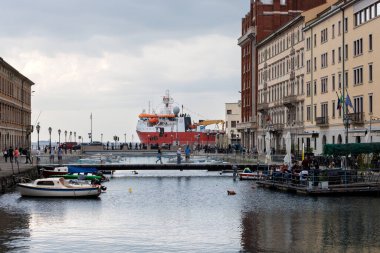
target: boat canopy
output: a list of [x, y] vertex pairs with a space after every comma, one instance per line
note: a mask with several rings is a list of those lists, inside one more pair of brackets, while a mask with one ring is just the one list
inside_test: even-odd
[[71, 173], [97, 173], [97, 168], [89, 167], [72, 166], [68, 166], [68, 172]]
[[375, 142], [377, 143], [359, 143], [337, 144], [326, 144], [324, 147], [323, 153], [326, 155], [335, 155], [339, 156], [352, 154], [353, 155], [363, 154], [376, 153], [380, 153], [380, 142]]

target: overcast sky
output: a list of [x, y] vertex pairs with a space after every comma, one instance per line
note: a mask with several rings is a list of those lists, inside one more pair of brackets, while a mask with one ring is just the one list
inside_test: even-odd
[[[224, 103], [235, 102], [239, 99], [240, 81], [240, 50], [237, 42], [241, 29], [241, 19], [249, 10], [249, 0], [82, 0], [2, 0], [1, 4], [0, 27], [0, 56], [6, 61], [34, 82], [32, 101], [32, 125], [41, 122], [40, 140], [48, 140], [48, 126], [53, 128], [52, 141], [58, 141], [57, 129], [71, 131], [85, 137], [87, 143], [90, 130], [90, 114], [93, 113], [93, 140], [100, 140], [100, 134], [104, 134], [103, 141], [112, 140], [112, 136], [117, 134], [123, 142], [125, 133], [130, 142], [133, 134], [135, 142], [137, 138], [135, 131], [138, 115], [144, 109], [148, 110], [149, 100], [153, 109], [159, 107], [165, 91], [169, 90], [176, 103], [184, 106], [185, 112], [190, 113], [194, 120], [203, 119], [224, 119]], [[32, 136], [32, 141], [36, 141], [37, 135], [35, 131]], [[60, 140], [64, 140], [63, 133]]]

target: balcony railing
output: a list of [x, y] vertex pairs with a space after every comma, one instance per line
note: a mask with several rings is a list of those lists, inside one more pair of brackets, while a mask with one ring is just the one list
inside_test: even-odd
[[263, 111], [268, 110], [269, 106], [269, 103], [265, 102], [261, 103], [258, 103], [257, 107], [258, 111]]
[[328, 124], [328, 117], [326, 116], [322, 116], [324, 117], [317, 117], [316, 120], [316, 125], [319, 126], [327, 126]]
[[349, 119], [350, 119], [353, 124], [363, 124], [364, 122], [364, 113], [362, 112], [357, 112], [353, 113], [349, 113], [347, 114]]

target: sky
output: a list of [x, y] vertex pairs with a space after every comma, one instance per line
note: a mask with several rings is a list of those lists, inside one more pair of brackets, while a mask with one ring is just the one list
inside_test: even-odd
[[[93, 141], [100, 141], [103, 133], [103, 141], [112, 140], [114, 135], [118, 135], [121, 141], [137, 141], [138, 137], [135, 131], [138, 118], [143, 109], [159, 109], [164, 94], [168, 89], [176, 105], [184, 108], [184, 112], [190, 114], [193, 120], [206, 119], [225, 119], [225, 103], [237, 102], [240, 98], [240, 48], [237, 44], [237, 40], [241, 34], [241, 19], [249, 10], [249, 0], [47, 0], [2, 0], [1, 5], [2, 13], [0, 17], [0, 56], [20, 72], [34, 82], [32, 100], [32, 125], [41, 124], [40, 140], [49, 140], [48, 127], [52, 127], [52, 141], [58, 142], [58, 130], [76, 132], [76, 136], [83, 136], [84, 143], [89, 141], [88, 134], [91, 130], [90, 114], [92, 114]], [[32, 142], [37, 140], [36, 130], [32, 135]], [[61, 142], [65, 139], [61, 133]]]

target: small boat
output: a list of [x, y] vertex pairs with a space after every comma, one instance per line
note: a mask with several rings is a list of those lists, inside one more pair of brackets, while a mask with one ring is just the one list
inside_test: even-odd
[[18, 183], [18, 189], [21, 195], [21, 196], [34, 197], [70, 197], [75, 198], [98, 197], [101, 193], [101, 185], [79, 184], [71, 184], [65, 180], [61, 177], [62, 178], [48, 178], [38, 179], [31, 183]]
[[262, 180], [266, 177], [265, 176], [262, 172], [256, 171], [252, 172], [249, 168], [245, 168], [243, 171], [243, 172], [238, 173], [240, 181], [241, 180]]
[[47, 178], [53, 175], [64, 175], [69, 173], [68, 167], [51, 167], [49, 168], [45, 168], [41, 169], [42, 176], [46, 178]]

